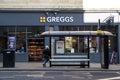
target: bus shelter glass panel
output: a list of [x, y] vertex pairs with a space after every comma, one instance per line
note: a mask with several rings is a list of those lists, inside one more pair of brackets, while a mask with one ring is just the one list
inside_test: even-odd
[[[95, 53], [97, 49], [97, 44], [96, 37], [89, 37], [89, 38], [86, 36], [65, 36], [63, 37], [63, 36], [58, 38], [60, 39], [56, 41], [63, 41], [64, 42], [65, 54], [69, 54], [70, 52], [70, 54], [81, 53], [88, 53], [88, 49], [90, 52], [91, 53]], [[89, 47], [88, 44], [88, 38], [89, 40]]]

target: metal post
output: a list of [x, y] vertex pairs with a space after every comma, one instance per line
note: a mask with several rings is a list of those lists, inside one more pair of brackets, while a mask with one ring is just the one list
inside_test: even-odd
[[[88, 54], [87, 52], [88, 56], [88, 59], [90, 59], [90, 49], [89, 45], [90, 47], [89, 42], [89, 35], [88, 38]], [[90, 66], [90, 62], [88, 60], [88, 68]]]
[[[26, 52], [28, 56], [29, 56], [28, 49], [28, 28], [26, 26]], [[27, 59], [27, 61], [29, 61], [29, 57]]]
[[[49, 37], [45, 37], [44, 42], [45, 45], [50, 45], [50, 41], [49, 43], [50, 39]], [[47, 24], [45, 27], [45, 31], [49, 31], [49, 26]]]
[[120, 65], [120, 11], [118, 14], [118, 50], [119, 58], [119, 62], [118, 62]]
[[[51, 56], [52, 51], [51, 48], [52, 50], [51, 46], [51, 42], [52, 44], [51, 39], [51, 35], [50, 38], [50, 60], [51, 58], [52, 54]], [[49, 61], [50, 64], [49, 65], [51, 68], [51, 61]]]
[[[100, 37], [97, 37], [97, 53], [100, 53]], [[98, 26], [97, 30], [101, 29], [100, 28], [100, 18], [98, 21]]]

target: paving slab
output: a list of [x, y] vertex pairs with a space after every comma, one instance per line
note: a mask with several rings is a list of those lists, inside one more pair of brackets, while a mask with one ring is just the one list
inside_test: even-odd
[[0, 62], [0, 71], [4, 71], [2, 70], [7, 71], [14, 71], [12, 70], [17, 71], [63, 71], [61, 70], [66, 71], [64, 70], [69, 71], [73, 71], [71, 70], [76, 71], [84, 71], [82, 70], [86, 71], [90, 70], [88, 71], [92, 70], [90, 71], [95, 70], [99, 71], [98, 70], [100, 71], [101, 70], [120, 70], [120, 64], [111, 64], [109, 65], [109, 69], [103, 69], [101, 68], [101, 64], [99, 63], [90, 63], [90, 67], [88, 68], [89, 67], [82, 68], [79, 66], [55, 66], [49, 67], [49, 62], [46, 67], [43, 67], [42, 62], [17, 62], [15, 63], [15, 67], [9, 68], [3, 68], [3, 64], [4, 63]]

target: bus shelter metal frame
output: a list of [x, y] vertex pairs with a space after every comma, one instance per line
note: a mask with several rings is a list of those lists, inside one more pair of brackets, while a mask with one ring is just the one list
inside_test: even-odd
[[[89, 44], [89, 37], [100, 37], [101, 39], [101, 36], [104, 40], [104, 50], [103, 48], [104, 51], [102, 55], [104, 56], [102, 57], [101, 58], [102, 62], [101, 63], [101, 68], [108, 69], [109, 69], [109, 52], [108, 41], [108, 37], [110, 37], [114, 35], [110, 32], [106, 31], [47, 31], [45, 32], [44, 32], [40, 35], [46, 37], [50, 37], [50, 50], [51, 48], [51, 37], [55, 37], [66, 36], [78, 36], [78, 37], [82, 36], [86, 36], [88, 39], [87, 38], [88, 42], [88, 51], [87, 49], [88, 53], [88, 59], [90, 59]], [[90, 65], [90, 63], [87, 64]]]

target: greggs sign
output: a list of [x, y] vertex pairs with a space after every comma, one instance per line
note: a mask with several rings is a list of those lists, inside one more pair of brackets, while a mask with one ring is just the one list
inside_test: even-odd
[[59, 22], [57, 23], [62, 22], [73, 22], [74, 20], [73, 16], [67, 16], [65, 17], [61, 16], [59, 17], [40, 17], [40, 22], [42, 23], [47, 22], [51, 23], [49, 22]]

